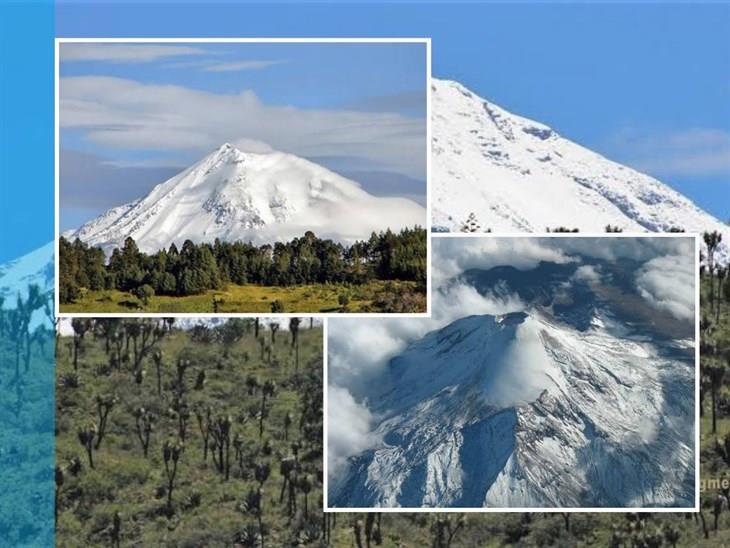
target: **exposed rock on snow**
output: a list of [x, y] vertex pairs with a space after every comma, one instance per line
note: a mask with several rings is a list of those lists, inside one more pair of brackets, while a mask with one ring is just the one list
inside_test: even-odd
[[157, 186], [145, 197], [131, 203], [113, 208], [78, 229], [63, 233], [69, 239], [76, 238], [109, 251], [122, 245], [125, 237], [132, 236], [141, 250], [152, 253], [173, 243], [179, 246], [187, 239], [197, 242], [212, 242], [216, 237], [227, 241], [240, 240], [267, 243], [299, 237], [309, 230], [320, 236], [347, 242], [368, 238], [373, 231], [426, 225], [426, 211], [422, 206], [403, 198], [371, 196], [356, 183], [305, 159], [281, 152], [244, 153], [227, 143], [178, 175]]
[[422, 337], [390, 361], [387, 371], [368, 396], [368, 408], [377, 419], [371, 436], [380, 442], [350, 460], [348, 471], [329, 490], [329, 506], [341, 507], [621, 507], [694, 506], [694, 369], [692, 348], [684, 352], [662, 337], [633, 336], [606, 328], [608, 312], [599, 308], [591, 310], [592, 321], [572, 325], [567, 314], [557, 318], [546, 308], [535, 306], [526, 311], [497, 316], [485, 315], [465, 317]]
[[[458, 231], [473, 211], [481, 227], [496, 232], [541, 232], [559, 226], [579, 229], [583, 232], [603, 232], [607, 224], [620, 227], [626, 232], [659, 232], [682, 227], [688, 232], [722, 231], [726, 242], [730, 242], [730, 230], [725, 224], [699, 208], [687, 198], [655, 179], [612, 161], [564, 138], [547, 126], [510, 113], [480, 97], [455, 81], [432, 79], [432, 223], [435, 231]], [[723, 245], [721, 255], [730, 259], [727, 246]]]

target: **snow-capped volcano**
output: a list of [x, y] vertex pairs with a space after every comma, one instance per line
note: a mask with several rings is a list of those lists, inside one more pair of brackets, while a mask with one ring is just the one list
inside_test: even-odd
[[173, 243], [179, 246], [187, 239], [197, 242], [221, 240], [250, 240], [259, 243], [287, 240], [311, 230], [318, 236], [344, 241], [368, 238], [371, 232], [388, 228], [395, 230], [416, 225], [426, 226], [426, 213], [424, 207], [404, 198], [371, 196], [356, 183], [303, 158], [280, 152], [257, 153], [243, 152], [227, 143], [186, 170], [153, 188], [147, 196], [131, 203], [113, 208], [76, 230], [63, 233], [69, 239], [79, 238], [86, 243], [109, 250], [122, 245], [125, 238], [132, 236], [142, 251], [154, 252]]
[[[26, 299], [28, 295], [28, 287], [33, 284], [38, 286], [41, 292], [48, 294], [54, 290], [54, 265], [55, 245], [53, 241], [27, 254], [0, 265], [0, 296], [3, 300], [2, 308], [7, 310], [17, 308], [18, 296], [22, 299]], [[33, 313], [30, 323], [30, 329], [34, 330], [37, 325], [49, 325], [49, 321], [43, 309], [39, 309]]]
[[42, 292], [52, 291], [54, 287], [54, 255], [55, 249], [54, 242], [52, 241], [43, 246], [23, 256], [0, 265], [0, 296], [5, 297], [4, 308], [14, 308], [16, 304], [16, 297], [19, 292], [23, 299], [27, 296], [28, 285], [37, 284]]
[[564, 138], [545, 125], [514, 115], [478, 96], [457, 82], [432, 78], [432, 220], [434, 229], [458, 231], [472, 211], [483, 229], [489, 228], [495, 232], [543, 232], [549, 227], [565, 226], [587, 232], [602, 232], [608, 223], [629, 232], [659, 232], [682, 227], [688, 232], [720, 230], [730, 242], [730, 229], [716, 218], [703, 211], [687, 198], [655, 179], [612, 161]]
[[587, 330], [552, 316], [548, 309], [534, 307], [525, 312], [465, 317], [420, 338], [389, 362], [388, 368], [368, 397], [370, 411], [376, 419], [372, 436], [376, 445], [351, 459], [346, 474], [329, 489], [329, 507], [619, 507], [694, 506], [694, 352], [677, 341], [627, 334], [613, 328], [610, 315], [597, 309]]

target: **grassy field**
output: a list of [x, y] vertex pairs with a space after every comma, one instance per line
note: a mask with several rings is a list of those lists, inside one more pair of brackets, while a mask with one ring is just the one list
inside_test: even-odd
[[[160, 453], [161, 443], [175, 423], [165, 419], [154, 434], [149, 460], [143, 459], [138, 441], [128, 435], [132, 420], [129, 409], [141, 402], [163, 411], [168, 400], [156, 401], [153, 366], [148, 365], [142, 393], [129, 372], [100, 377], [93, 371], [107, 359], [101, 342], [89, 338], [86, 352], [81, 359], [80, 388], [57, 387], [57, 464], [65, 465], [72, 456], [85, 457], [76, 435], [76, 425], [94, 415], [93, 395], [113, 389], [119, 394], [130, 393], [113, 409], [110, 429], [99, 451], [96, 471], [86, 467], [78, 477], [68, 477], [61, 490], [58, 546], [109, 546], [110, 520], [117, 509], [123, 514], [121, 546], [262, 546], [258, 541], [234, 543], [230, 539], [256, 521], [240, 510], [240, 503], [255, 482], [243, 476], [224, 481], [209, 463], [203, 464], [196, 424], [189, 425], [191, 436], [183, 458], [180, 487], [173, 498], [180, 507], [171, 518], [164, 514], [159, 490], [164, 484]], [[573, 513], [567, 519], [563, 513], [502, 513], [465, 515], [465, 522], [457, 528], [461, 514], [383, 514], [368, 544], [365, 531], [366, 513], [321, 514], [319, 482], [310, 494], [310, 520], [303, 521], [301, 493], [297, 514], [290, 518], [277, 499], [282, 480], [274, 466], [265, 486], [264, 522], [268, 536], [266, 546], [330, 546], [352, 548], [382, 546], [387, 548], [528, 547], [703, 547], [730, 546], [730, 513], [725, 502], [715, 524], [713, 504], [719, 493], [714, 487], [702, 493], [702, 513], [643, 513], [641, 520], [633, 513]], [[320, 393], [321, 385], [298, 389], [288, 386], [292, 360], [286, 332], [279, 332], [273, 355], [278, 366], [271, 367], [260, 361], [260, 348], [251, 334], [233, 346], [228, 358], [222, 358], [222, 348], [216, 344], [195, 347], [194, 370], [204, 365], [210, 373], [204, 390], [194, 395], [236, 413], [251, 401], [244, 388], [246, 375], [252, 373], [264, 379], [271, 375], [282, 387], [274, 401], [264, 435], [272, 440], [274, 461], [289, 452], [280, 435], [284, 410], [300, 408], [304, 390]], [[718, 419], [718, 433], [711, 434], [710, 396], [705, 398], [705, 415], [701, 422], [701, 476], [704, 481], [730, 474], [730, 467], [717, 453], [716, 441], [730, 431], [730, 419], [723, 414]], [[321, 373], [321, 330], [303, 331], [301, 356], [313, 375]], [[182, 332], [175, 332], [160, 344], [169, 360], [191, 344]], [[68, 337], [62, 339], [58, 371], [61, 378], [72, 371]], [[321, 444], [311, 447], [307, 468], [313, 477], [319, 475], [322, 465]], [[728, 321], [730, 309], [724, 308], [722, 319], [712, 333], [718, 341], [730, 340]], [[254, 456], [260, 450], [257, 428], [249, 422], [244, 428]], [[455, 532], [450, 543], [439, 542], [439, 528], [448, 526]], [[728, 373], [720, 395], [728, 398]], [[708, 531], [706, 539], [702, 524], [703, 517]], [[330, 529], [328, 540], [322, 532]]]
[[[111, 367], [104, 340], [87, 333], [76, 373], [73, 364], [73, 346], [71, 337], [60, 338], [57, 365], [56, 429], [56, 464], [62, 468], [64, 480], [59, 490], [59, 511], [56, 538], [56, 546], [114, 546], [114, 514], [120, 512], [120, 546], [231, 546], [238, 541], [244, 546], [260, 546], [258, 515], [247, 504], [249, 494], [257, 489], [257, 468], [265, 464], [271, 471], [263, 483], [262, 518], [266, 546], [291, 545], [292, 536], [305, 535], [311, 520], [320, 520], [321, 472], [322, 463], [321, 428], [322, 328], [308, 329], [306, 320], [300, 329], [299, 376], [295, 376], [295, 354], [288, 331], [280, 331], [271, 345], [271, 331], [262, 329], [258, 340], [252, 332], [233, 344], [194, 342], [186, 331], [172, 330], [156, 346], [163, 354], [161, 394], [157, 392], [157, 375], [151, 352], [142, 361], [145, 373], [140, 377], [124, 362], [119, 369]], [[243, 466], [237, 461], [232, 442], [230, 478], [219, 472], [209, 452], [207, 459], [203, 456], [203, 435], [192, 410], [210, 406], [213, 417], [232, 417], [231, 439], [239, 435]], [[179, 435], [181, 413], [173, 411], [178, 388], [176, 362], [181, 356], [191, 362], [183, 377], [184, 399], [190, 411], [172, 497], [172, 510], [166, 506], [167, 480], [163, 458], [163, 442]], [[278, 501], [283, 481], [279, 466], [282, 458], [292, 455], [295, 440], [298, 444], [299, 478], [308, 477], [311, 483], [305, 516], [303, 488], [295, 490], [296, 510], [288, 513], [286, 495], [282, 503]], [[77, 432], [92, 419], [99, 425], [96, 397], [113, 395], [119, 398], [110, 411], [106, 432], [98, 450], [93, 450], [93, 469]], [[135, 410], [143, 406], [155, 418], [147, 458], [137, 436]], [[265, 381], [276, 382], [276, 392], [268, 398], [261, 436], [258, 415]], [[305, 396], [318, 403], [316, 424], [299, 420], [313, 410], [304, 406]], [[247, 380], [257, 378], [260, 387], [250, 389]], [[200, 371], [206, 372], [203, 386], [198, 383]], [[287, 413], [292, 419], [289, 428], [284, 427]], [[73, 463], [81, 462], [80, 471]]]
[[[380, 311], [374, 301], [384, 292], [398, 295], [417, 291], [417, 283], [408, 281], [384, 281], [376, 280], [362, 285], [341, 285], [325, 284], [290, 286], [285, 287], [229, 284], [225, 290], [207, 292], [203, 294], [183, 297], [153, 296], [146, 305], [132, 294], [114, 290], [94, 291], [82, 290], [82, 296], [75, 303], [61, 304], [60, 311], [67, 313], [81, 312], [94, 313], [102, 312], [109, 313], [139, 312], [174, 313], [182, 312], [209, 313], [216, 311], [213, 300], [217, 301], [217, 313], [271, 313], [271, 303], [278, 300], [284, 305], [284, 312], [299, 313], [359, 312]], [[348, 303], [345, 307], [339, 303], [342, 295], [347, 296]], [[422, 306], [412, 312], [425, 312], [425, 294]]]

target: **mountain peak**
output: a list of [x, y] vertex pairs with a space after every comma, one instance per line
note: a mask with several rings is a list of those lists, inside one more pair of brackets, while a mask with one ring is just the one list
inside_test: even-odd
[[[330, 505], [344, 507], [595, 507], [690, 506], [693, 501], [694, 456], [690, 447], [694, 429], [693, 371], [690, 355], [657, 360], [664, 339], [651, 342], [618, 337], [605, 329], [581, 331], [551, 319], [537, 310], [499, 315], [476, 315], [458, 319], [443, 328], [429, 333], [392, 359], [385, 373], [363, 396], [374, 419], [371, 448], [352, 458], [344, 476], [334, 478]], [[672, 421], [659, 420], [667, 413], [666, 393], [672, 393]], [[678, 481], [665, 473], [669, 468], [688, 472]], [[657, 446], [667, 450], [657, 456]]]
[[390, 228], [396, 231], [406, 227], [424, 224], [426, 213], [423, 207], [407, 199], [391, 197], [376, 197], [363, 190], [359, 184], [306, 159], [282, 152], [251, 153], [241, 151], [229, 142], [225, 142], [212, 152], [182, 172], [155, 187], [145, 196], [133, 202], [113, 208], [76, 230], [63, 233], [69, 239], [79, 238], [89, 244], [101, 247], [109, 254], [114, 247], [120, 247], [126, 237], [133, 237], [141, 250], [153, 253], [174, 243], [179, 246], [188, 239], [194, 242], [210, 242], [218, 238], [224, 241], [240, 240], [267, 243], [290, 240], [312, 230], [324, 237], [346, 242], [368, 237], [370, 233]]
[[[606, 225], [616, 226], [627, 232], [663, 232], [681, 227], [688, 232], [720, 230], [730, 242], [730, 232], [724, 224], [699, 208], [687, 198], [654, 178], [612, 161], [565, 138], [547, 125], [516, 115], [481, 97], [458, 82], [432, 79], [432, 226], [439, 231], [459, 230], [472, 212], [482, 228], [498, 232], [544, 232], [547, 227], [565, 226], [591, 232], [603, 232]], [[725, 244], [719, 255], [728, 256]]]
[[211, 160], [217, 160], [219, 159], [224, 160], [232, 158], [237, 158], [244, 155], [244, 153], [229, 142], [226, 142], [221, 145], [215, 150], [205, 157], [202, 161]]

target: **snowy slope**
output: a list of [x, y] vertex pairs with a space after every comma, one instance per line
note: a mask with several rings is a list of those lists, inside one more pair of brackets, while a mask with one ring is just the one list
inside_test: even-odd
[[259, 153], [243, 153], [227, 143], [178, 175], [157, 186], [146, 196], [134, 202], [113, 208], [75, 231], [69, 231], [63, 235], [70, 239], [79, 238], [88, 243], [108, 250], [121, 245], [126, 237], [132, 236], [143, 251], [154, 252], [175, 242], [179, 247], [187, 238], [197, 242], [215, 240], [251, 240], [258, 243], [286, 240], [303, 235], [309, 229], [319, 236], [345, 241], [368, 238], [371, 232], [389, 228], [396, 230], [417, 224], [425, 227], [426, 210], [414, 202], [401, 198], [381, 198], [370, 195], [356, 183], [307, 160], [281, 152]]
[[23, 256], [0, 265], [0, 296], [5, 297], [4, 308], [15, 308], [17, 293], [21, 294], [24, 299], [27, 294], [27, 289], [30, 284], [37, 284], [43, 292], [51, 291], [54, 287], [54, 242], [49, 242], [43, 246]]
[[[27, 296], [29, 285], [34, 284], [38, 285], [41, 291], [47, 293], [54, 290], [54, 262], [55, 246], [53, 241], [23, 256], [0, 265], [0, 297], [4, 298], [2, 309], [16, 309], [19, 294], [24, 300]], [[30, 323], [31, 330], [40, 325], [49, 326], [49, 321], [43, 309], [39, 309], [33, 313]]]
[[608, 223], [629, 231], [665, 231], [673, 227], [681, 227], [690, 232], [710, 230], [723, 231], [725, 241], [730, 241], [730, 229], [717, 219], [697, 207], [688, 199], [657, 180], [607, 159], [562, 137], [547, 126], [512, 114], [478, 96], [457, 82], [432, 79], [432, 221], [435, 229], [458, 231], [470, 212], [475, 212], [482, 229], [490, 228], [495, 232], [544, 232], [547, 227], [565, 226], [583, 231], [602, 232]]
[[590, 329], [581, 330], [556, 319], [547, 310], [536, 308], [527, 313], [465, 317], [416, 341], [391, 362], [385, 377], [368, 397], [370, 410], [377, 419], [373, 435], [380, 443], [351, 460], [348, 473], [329, 490], [331, 507], [554, 507], [692, 506], [694, 493], [693, 413], [694, 370], [691, 355], [643, 337], [620, 337], [606, 326], [610, 320], [597, 311]]

